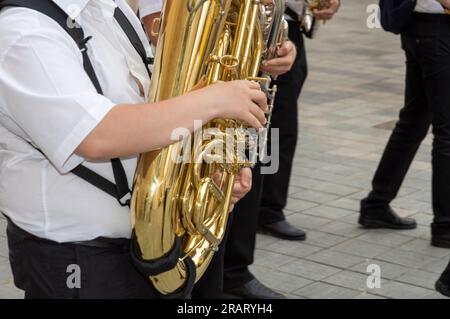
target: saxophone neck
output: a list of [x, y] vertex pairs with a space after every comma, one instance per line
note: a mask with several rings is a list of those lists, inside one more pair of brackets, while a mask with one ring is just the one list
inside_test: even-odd
[[282, 45], [283, 42], [287, 40], [288, 36], [288, 26], [287, 22], [284, 17], [284, 14], [286, 6], [286, 0], [273, 0], [271, 5], [266, 5], [266, 21], [270, 23], [270, 27], [266, 41], [266, 52], [264, 56], [265, 61], [276, 57], [278, 48]]

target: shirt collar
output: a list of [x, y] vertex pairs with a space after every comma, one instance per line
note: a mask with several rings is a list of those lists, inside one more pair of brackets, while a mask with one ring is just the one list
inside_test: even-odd
[[[52, 0], [55, 4], [59, 6], [71, 19], [76, 20], [78, 19], [81, 13], [86, 7], [91, 0]], [[108, 0], [100, 0], [97, 4], [102, 6], [103, 12], [106, 16], [113, 16], [116, 7], [115, 0], [112, 1]], [[104, 4], [99, 4], [102, 3]]]
[[74, 20], [78, 18], [82, 11], [87, 5], [90, 0], [51, 0], [60, 7], [70, 18]]

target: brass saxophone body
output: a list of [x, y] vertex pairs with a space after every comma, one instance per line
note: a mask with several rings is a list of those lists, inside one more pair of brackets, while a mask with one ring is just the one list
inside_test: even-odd
[[[225, 155], [215, 150], [218, 145], [231, 142], [234, 147], [239, 141], [239, 137], [228, 133], [229, 128], [244, 129], [243, 123], [227, 119], [218, 119], [206, 124], [203, 128], [213, 128], [213, 137], [206, 141], [198, 141], [190, 136], [166, 148], [141, 155], [138, 161], [131, 204], [133, 233], [132, 238], [132, 249], [135, 263], [143, 274], [147, 276], [157, 290], [164, 295], [172, 295], [188, 289], [203, 275], [223, 238], [228, 220], [232, 191], [236, 175], [242, 167], [250, 165], [235, 152]], [[261, 59], [273, 57], [282, 35], [286, 33], [283, 16], [285, 1], [274, 1], [274, 5], [264, 5], [258, 0], [175, 0], [165, 1], [162, 16], [149, 100], [152, 103], [178, 96], [197, 88], [212, 84], [217, 81], [228, 81], [238, 79], [259, 79], [270, 96], [270, 77], [260, 74]], [[220, 182], [211, 178], [216, 171], [221, 173]], [[188, 156], [192, 161], [180, 161], [180, 156]]]

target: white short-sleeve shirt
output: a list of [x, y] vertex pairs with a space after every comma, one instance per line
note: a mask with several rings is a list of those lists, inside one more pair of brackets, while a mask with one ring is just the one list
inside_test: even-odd
[[416, 12], [429, 13], [436, 13], [440, 14], [444, 13], [443, 7], [442, 6], [438, 1], [434, 0], [417, 0], [417, 2], [415, 10]]
[[[121, 207], [114, 198], [70, 173], [72, 169], [81, 163], [109, 180], [114, 181], [110, 162], [94, 163], [87, 161], [73, 153], [77, 147], [115, 105], [142, 103], [146, 101], [150, 80], [142, 60], [113, 16], [116, 6], [120, 7], [136, 29], [150, 56], [151, 49], [140, 22], [124, 0], [53, 0], [59, 6], [82, 26], [86, 36], [93, 36], [87, 44], [89, 55], [105, 96], [98, 94], [84, 69], [82, 56], [75, 42], [56, 22], [44, 15], [26, 8], [6, 8], [0, 12], [0, 210], [8, 216], [21, 228], [37, 236], [60, 242], [90, 240], [100, 236], [115, 238], [129, 238], [131, 231], [129, 209]], [[122, 160], [131, 187], [136, 165], [137, 156]], [[145, 97], [140, 93], [138, 80], [145, 89]], [[36, 148], [40, 149], [45, 155], [41, 154]]]
[[[304, 15], [303, 14], [304, 9], [305, 5], [305, 1], [303, 0], [287, 0], [286, 3], [286, 5], [300, 16]], [[288, 19], [291, 19], [289, 16]]]

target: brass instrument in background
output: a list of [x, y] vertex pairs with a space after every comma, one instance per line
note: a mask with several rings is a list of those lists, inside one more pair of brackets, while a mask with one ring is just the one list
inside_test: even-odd
[[[215, 128], [216, 132], [211, 140], [198, 143], [191, 138], [187, 138], [164, 149], [140, 155], [135, 177], [131, 208], [133, 229], [132, 242], [133, 259], [139, 270], [150, 279], [156, 289], [163, 295], [174, 295], [190, 288], [205, 272], [224, 235], [229, 214], [232, 191], [236, 176], [241, 168], [250, 165], [235, 152], [222, 163], [223, 154], [210, 153], [216, 144], [231, 140], [235, 146], [239, 141], [239, 136], [230, 136], [226, 128], [246, 129], [243, 123], [228, 119], [217, 119], [207, 124], [204, 128]], [[266, 92], [273, 108], [273, 92], [270, 87], [270, 76], [261, 75], [259, 70], [262, 60], [274, 57], [282, 38], [287, 37], [287, 24], [284, 19], [285, 0], [276, 0], [270, 5], [264, 5], [258, 0], [177, 0], [165, 2], [162, 17], [149, 101], [151, 103], [179, 96], [196, 88], [222, 81], [241, 79], [258, 80]], [[193, 158], [202, 160], [189, 163], [173, 161], [180, 154], [189, 155]], [[222, 172], [219, 183], [211, 178], [216, 171]], [[212, 161], [204, 161], [208, 153]]]
[[317, 20], [315, 17], [314, 12], [326, 9], [330, 7], [330, 0], [303, 0], [305, 4], [303, 15], [300, 22], [301, 27], [305, 35], [309, 38], [314, 38], [319, 28], [319, 23], [318, 25]]
[[318, 11], [326, 9], [330, 7], [330, 0], [308, 0], [306, 1], [310, 3], [309, 4], [312, 10], [318, 10]]

